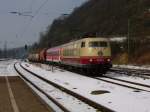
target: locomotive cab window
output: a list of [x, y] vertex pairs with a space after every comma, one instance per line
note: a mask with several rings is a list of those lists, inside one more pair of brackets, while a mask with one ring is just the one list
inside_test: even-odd
[[81, 44], [81, 48], [85, 47], [85, 42], [82, 42]]
[[107, 47], [107, 45], [108, 47], [107, 42], [103, 41], [91, 41], [93, 42], [89, 42], [89, 47]]

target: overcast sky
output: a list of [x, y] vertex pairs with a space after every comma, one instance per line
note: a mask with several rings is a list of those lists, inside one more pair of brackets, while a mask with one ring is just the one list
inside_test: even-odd
[[[46, 30], [47, 26], [49, 26], [55, 18], [59, 17], [62, 14], [70, 14], [74, 8], [79, 6], [87, 0], [0, 0], [0, 48], [4, 49], [4, 43], [7, 42], [7, 46], [8, 48], [12, 48], [16, 47], [23, 46], [26, 44], [31, 44], [34, 42], [38, 41], [39, 37], [39, 33]], [[21, 15], [18, 14], [21, 13]], [[20, 12], [18, 13], [15, 12]], [[33, 18], [31, 17], [34, 16]]]

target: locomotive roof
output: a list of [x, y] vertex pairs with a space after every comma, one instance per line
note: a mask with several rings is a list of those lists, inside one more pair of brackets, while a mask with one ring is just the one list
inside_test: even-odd
[[[81, 40], [93, 40], [91, 39], [98, 40], [108, 40], [108, 38], [104, 37], [85, 37], [87, 38], [78, 39]], [[78, 41], [78, 40], [77, 39], [77, 41]]]
[[87, 38], [77, 39], [79, 40], [74, 40], [70, 42], [66, 43], [62, 45], [59, 46], [64, 46], [64, 45], [76, 42], [82, 41], [91, 40], [89, 41], [94, 40], [105, 41], [109, 41], [109, 38], [101, 37], [85, 37]]
[[[72, 43], [76, 42], [90, 40], [88, 41], [94, 40], [105, 41], [109, 41], [109, 38], [103, 37], [85, 37], [87, 38], [77, 39], [79, 40], [74, 40], [70, 42], [68, 42], [64, 44], [54, 47], [52, 47], [53, 49], [57, 49], [63, 46], [65, 46]], [[48, 49], [46, 50], [48, 51], [50, 49], [52, 49], [50, 48]]]

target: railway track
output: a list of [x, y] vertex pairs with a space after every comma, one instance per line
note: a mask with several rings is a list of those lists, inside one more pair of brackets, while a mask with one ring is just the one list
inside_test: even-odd
[[150, 85], [140, 84], [142, 83], [137, 83], [125, 80], [114, 78], [106, 76], [102, 76], [104, 77], [97, 77], [93, 78], [96, 79], [106, 82], [110, 83], [124, 87], [125, 87], [136, 90], [137, 91], [143, 91], [150, 92]]
[[128, 83], [136, 85], [145, 87], [150, 88], [150, 85], [148, 85], [140, 83], [130, 81], [121, 79], [119, 79], [112, 77], [107, 76], [103, 76], [103, 77], [115, 80]]
[[134, 82], [127, 80], [117, 78], [113, 77], [110, 77], [109, 74], [116, 74], [116, 72], [118, 76], [124, 75], [133, 76], [134, 76], [146, 79], [150, 79], [150, 71], [148, 70], [143, 70], [129, 69], [113, 68], [111, 68], [110, 71], [111, 72], [109, 72], [105, 75], [102, 76], [104, 77], [96, 77], [96, 79], [111, 83], [125, 87], [137, 90], [145, 91], [150, 92], [150, 85], [140, 83]]
[[[86, 98], [83, 96], [76, 93], [71, 90], [67, 89], [64, 87], [55, 83], [44, 78], [38, 75], [31, 71], [30, 71], [20, 64], [19, 65], [20, 67], [31, 75], [49, 84], [50, 85], [51, 85], [56, 88], [65, 93], [72, 96], [73, 97], [78, 99], [79, 101], [80, 99], [80, 106], [82, 102], [83, 103], [84, 103], [95, 109], [97, 110], [95, 111], [106, 112], [112, 112], [114, 111], [106, 107], [104, 107], [104, 106], [97, 103], [87, 98]], [[17, 69], [16, 65], [17, 63], [14, 66], [15, 70], [19, 73], [22, 78], [32, 85], [38, 90], [43, 93], [43, 94], [49, 98], [49, 100], [53, 101], [55, 104], [65, 112], [72, 112], [64, 106], [53, 98], [53, 97], [48, 94], [36, 85], [26, 77]]]
[[144, 78], [148, 78], [149, 80], [150, 76], [150, 70], [142, 70], [132, 69], [124, 68], [120, 68], [114, 67], [116, 68], [112, 68], [111, 67], [110, 72], [121, 73], [119, 74], [133, 75], [138, 76]]
[[[102, 76], [103, 77], [94, 77], [88, 76], [88, 77], [96, 79], [109, 83], [117, 85], [128, 88], [133, 89], [136, 91], [143, 91], [150, 92], [150, 85], [143, 84], [141, 83], [133, 82], [126, 80], [119, 79], [112, 77], [106, 75], [109, 74], [116, 73], [120, 75], [123, 74], [123, 75], [127, 75], [132, 76], [132, 73], [136, 73], [134, 71], [136, 70], [131, 70], [132, 72], [125, 71], [124, 69], [122, 72], [120, 68], [119, 70], [117, 69], [112, 70], [111, 68], [111, 71], [107, 73], [107, 74]], [[144, 78], [148, 78], [143, 76], [144, 75], [135, 75], [133, 76], [137, 76], [146, 79]], [[82, 73], [80, 73], [77, 71], [78, 72], [71, 70], [69, 70], [69, 71], [78, 73], [82, 75]], [[85, 75], [84, 72], [83, 75]], [[141, 70], [140, 72], [142, 72]]]
[[[149, 70], [145, 71], [146, 70], [141, 70], [137, 71], [136, 69], [131, 70], [133, 69], [122, 69], [124, 70], [120, 69], [119, 70], [117, 69], [112, 69], [106, 74], [105, 74], [101, 77], [92, 77], [88, 75], [88, 77], [89, 77], [100, 80], [105, 82], [110, 83], [121, 86], [133, 89], [136, 91], [145, 91], [150, 92], [150, 85], [139, 83], [126, 80], [114, 78], [114, 77], [107, 76], [107, 74], [118, 73], [116, 74], [122, 75], [120, 74], [124, 75], [135, 76], [145, 79], [150, 79], [150, 72]], [[82, 74], [81, 72], [80, 74]]]

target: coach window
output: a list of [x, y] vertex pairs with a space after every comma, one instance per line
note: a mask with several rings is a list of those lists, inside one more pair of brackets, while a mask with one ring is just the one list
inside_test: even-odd
[[93, 42], [89, 42], [89, 47], [107, 47], [107, 42], [103, 41], [91, 41]]
[[85, 42], [82, 42], [81, 44], [81, 48], [85, 47]]

